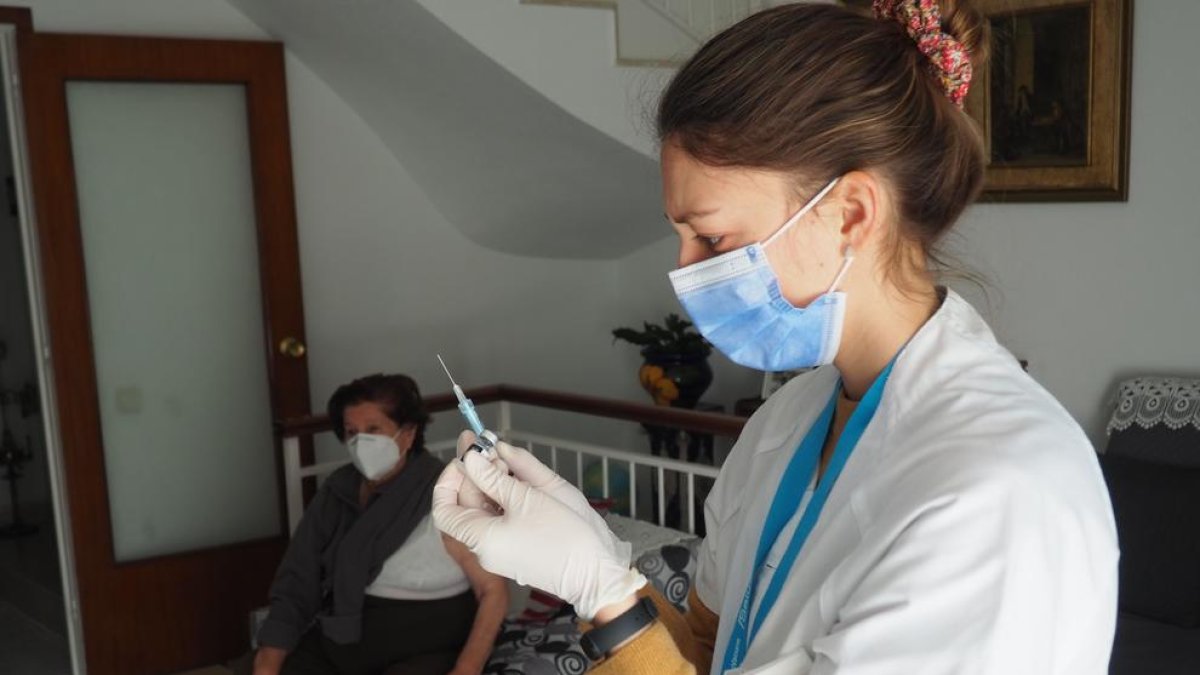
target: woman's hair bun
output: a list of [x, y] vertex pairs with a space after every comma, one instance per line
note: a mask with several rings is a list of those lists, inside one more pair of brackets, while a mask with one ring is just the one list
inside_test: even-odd
[[967, 0], [874, 0], [872, 7], [875, 18], [899, 24], [929, 61], [933, 75], [937, 78], [948, 98], [957, 105], [962, 106], [975, 70], [984, 68], [988, 54], [988, 25], [984, 16]]
[[986, 65], [990, 55], [989, 47], [990, 39], [990, 25], [986, 17], [971, 0], [940, 0], [943, 30], [958, 41], [967, 52], [973, 67], [977, 72], [981, 72]]

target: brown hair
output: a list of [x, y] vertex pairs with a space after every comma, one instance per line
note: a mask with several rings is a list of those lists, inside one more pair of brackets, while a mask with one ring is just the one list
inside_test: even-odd
[[[872, 169], [884, 176], [893, 195], [900, 227], [892, 246], [894, 268], [907, 261], [912, 248], [900, 245], [905, 241], [918, 244], [927, 264], [940, 264], [936, 245], [982, 188], [984, 158], [981, 137], [969, 117], [949, 101], [938, 79], [930, 73], [931, 64], [900, 24], [830, 4], [789, 4], [760, 12], [727, 29], [707, 43], [675, 74], [660, 103], [657, 124], [660, 141], [674, 143], [704, 164], [765, 169], [795, 174], [806, 190], [850, 171]], [[987, 24], [965, 0], [941, 0], [943, 30], [961, 42], [971, 58], [975, 73], [982, 74], [986, 56]]]
[[415, 424], [416, 432], [411, 451], [414, 455], [424, 449], [424, 430], [431, 418], [425, 408], [423, 399], [414, 380], [406, 375], [396, 374], [392, 375], [372, 374], [355, 380], [338, 388], [328, 401], [327, 410], [335, 434], [339, 441], [345, 441], [344, 414], [346, 408], [368, 402], [379, 405], [386, 416], [399, 426]]

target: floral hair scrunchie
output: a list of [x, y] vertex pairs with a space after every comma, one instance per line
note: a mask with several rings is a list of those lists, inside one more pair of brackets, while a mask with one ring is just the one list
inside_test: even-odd
[[895, 21], [903, 26], [910, 37], [915, 41], [919, 51], [928, 58], [932, 66], [932, 72], [941, 84], [946, 95], [953, 103], [961, 108], [967, 95], [972, 77], [972, 68], [968, 54], [962, 43], [942, 30], [940, 5], [938, 0], [874, 0], [873, 9], [876, 19]]

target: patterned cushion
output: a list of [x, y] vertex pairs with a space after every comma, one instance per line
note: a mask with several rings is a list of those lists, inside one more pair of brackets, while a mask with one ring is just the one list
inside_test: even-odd
[[[519, 619], [505, 620], [488, 663], [484, 670], [485, 675], [554, 675], [558, 674], [573, 675], [585, 672], [590, 663], [579, 646], [580, 635], [576, 617], [571, 607], [563, 605], [548, 621], [533, 623]], [[636, 566], [665, 598], [682, 611], [686, 611], [686, 602], [695, 568], [700, 539], [692, 539], [681, 543], [662, 546], [659, 550], [646, 553], [636, 561]]]
[[665, 545], [656, 553], [648, 553], [639, 558], [636, 564], [637, 568], [667, 600], [671, 602], [682, 612], [687, 612], [687, 600], [695, 570], [700, 539], [692, 539], [675, 545]]
[[488, 675], [555, 675], [560, 674], [577, 675], [586, 671], [590, 663], [579, 646], [580, 635], [575, 614], [569, 606], [565, 606], [553, 618], [542, 624], [524, 624], [506, 620], [497, 639], [488, 663], [483, 672]]

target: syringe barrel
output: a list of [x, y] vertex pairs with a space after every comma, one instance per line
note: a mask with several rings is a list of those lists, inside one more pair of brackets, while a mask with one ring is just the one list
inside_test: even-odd
[[476, 411], [471, 401], [464, 398], [458, 408], [471, 429], [478, 435], [482, 434], [485, 428]]

